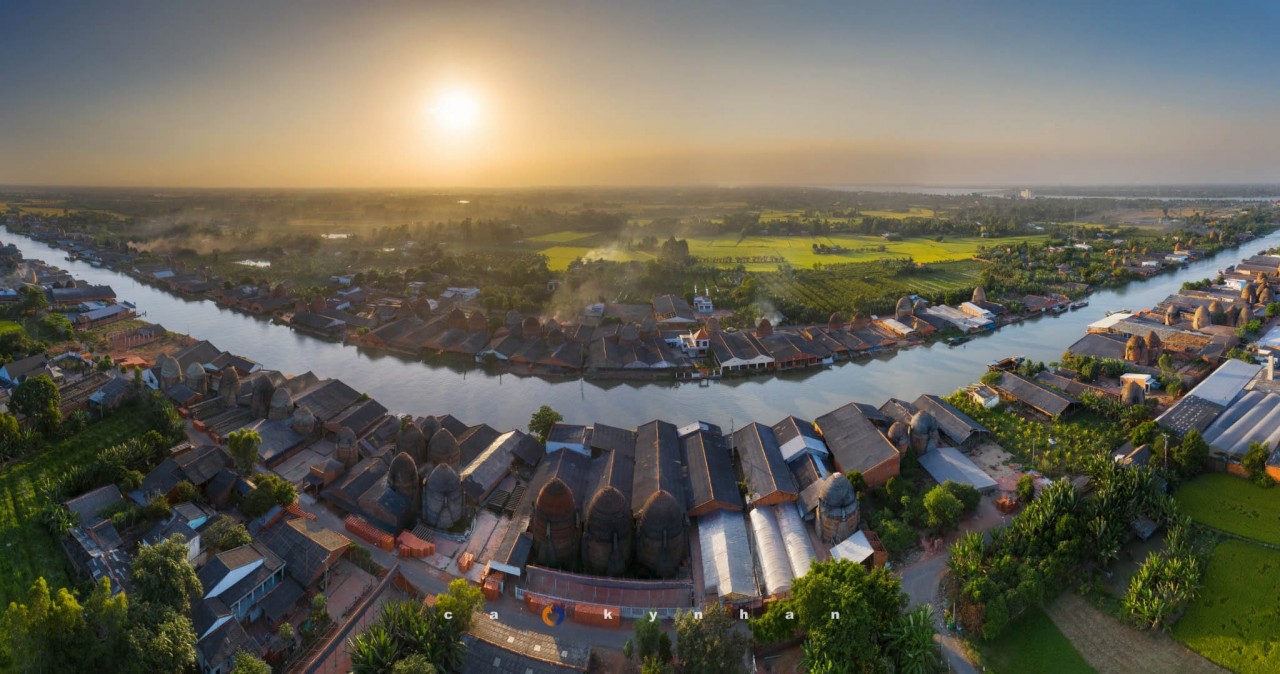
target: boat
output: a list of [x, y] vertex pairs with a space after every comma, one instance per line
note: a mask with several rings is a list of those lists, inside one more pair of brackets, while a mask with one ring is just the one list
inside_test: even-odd
[[967, 336], [959, 336], [945, 339], [945, 343], [949, 346], [958, 346], [968, 342], [972, 339]]
[[1106, 316], [1111, 316], [1117, 314], [1126, 313], [1132, 313], [1126, 308], [1122, 309], [1110, 310], [1106, 312]]
[[1083, 299], [1078, 301], [1071, 304], [1070, 307], [1071, 310], [1076, 310], [1087, 307], [1089, 303], [1087, 299]]
[[1051, 307], [1050, 312], [1057, 314], [1065, 313], [1068, 309], [1068, 304], [1058, 304]]

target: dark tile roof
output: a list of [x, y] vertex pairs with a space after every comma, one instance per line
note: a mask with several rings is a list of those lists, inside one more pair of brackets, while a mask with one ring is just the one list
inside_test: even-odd
[[219, 619], [230, 615], [230, 611], [222, 600], [214, 598], [194, 602], [192, 609], [192, 622], [197, 639], [204, 635]]
[[1102, 359], [1124, 359], [1127, 336], [1098, 333], [1089, 333], [1068, 347], [1067, 351], [1078, 356], [1090, 356]]
[[99, 519], [98, 512], [107, 507], [122, 501], [123, 497], [117, 486], [112, 484], [97, 488], [64, 502], [66, 508], [78, 516], [80, 524], [86, 526]]
[[793, 497], [798, 495], [799, 490], [789, 469], [783, 459], [777, 440], [770, 427], [757, 423], [751, 423], [735, 431], [732, 436], [733, 444], [738, 454], [743, 473], [748, 483], [748, 501], [754, 501], [780, 492]]
[[936, 395], [925, 394], [920, 396], [914, 401], [914, 405], [917, 409], [929, 412], [934, 418], [941, 432], [956, 445], [963, 444], [976, 435], [987, 435], [989, 430], [964, 413]]
[[375, 400], [371, 399], [362, 402], [358, 402], [350, 406], [333, 418], [330, 422], [340, 427], [350, 427], [357, 437], [363, 436], [388, 414], [387, 408]]
[[263, 612], [263, 616], [274, 625], [284, 618], [305, 594], [304, 588], [291, 577], [287, 577], [260, 600], [259, 605]]
[[539, 467], [526, 493], [535, 499], [544, 485], [557, 477], [568, 487], [573, 496], [577, 508], [581, 510], [589, 499], [591, 463], [590, 457], [571, 450], [562, 449], [554, 452], [546, 457]]
[[576, 425], [557, 423], [552, 426], [548, 434], [548, 442], [555, 442], [568, 444], [583, 445], [589, 440], [588, 427], [580, 425]]
[[593, 426], [590, 442], [592, 450], [619, 451], [629, 457], [634, 457], [636, 444], [636, 431], [618, 428], [598, 423]]
[[688, 471], [688, 479], [690, 502], [689, 511], [703, 511], [709, 507], [732, 509], [741, 509], [743, 505], [742, 497], [735, 479], [730, 451], [723, 436], [703, 430], [684, 436], [681, 442]]
[[245, 631], [237, 619], [232, 618], [222, 625], [203, 640], [196, 645], [204, 661], [212, 667], [219, 667], [224, 671], [230, 671], [231, 663], [238, 652], [243, 650], [258, 656], [262, 656], [262, 648]]
[[329, 379], [295, 397], [295, 401], [298, 406], [308, 408], [319, 420], [326, 421], [336, 416], [359, 399], [360, 393], [340, 380], [334, 379]]
[[268, 548], [284, 561], [286, 573], [304, 586], [310, 586], [323, 573], [330, 558], [350, 545], [350, 539], [305, 518], [297, 518], [277, 525], [273, 530], [262, 535]]
[[502, 434], [485, 423], [470, 427], [463, 427], [464, 431], [461, 436], [455, 435], [455, 439], [459, 442], [460, 465], [466, 465], [494, 442]]
[[891, 398], [879, 408], [880, 412], [894, 421], [904, 424], [908, 424], [911, 418], [916, 412], [915, 406], [905, 401], [895, 398]]
[[821, 439], [820, 435], [813, 427], [813, 423], [794, 416], [789, 416], [771, 426], [778, 444], [784, 444], [797, 437], [805, 437], [815, 439]]
[[1194, 395], [1188, 395], [1156, 419], [1158, 424], [1180, 436], [1184, 435], [1191, 430], [1204, 431], [1225, 408], [1218, 404], [1198, 397]]
[[1059, 416], [1078, 404], [1076, 400], [1064, 394], [1050, 390], [1012, 372], [1004, 372], [995, 387], [1003, 393], [1051, 417]]
[[839, 469], [845, 473], [854, 471], [865, 472], [897, 456], [897, 451], [882, 433], [866, 418], [858, 407], [848, 404], [817, 418], [816, 423]]
[[44, 354], [37, 354], [8, 363], [3, 366], [10, 379], [15, 381], [20, 378], [31, 374], [46, 367], [48, 360]]
[[675, 497], [677, 502], [683, 505], [687, 503], [683, 489], [679, 459], [680, 449], [677, 428], [668, 422], [655, 420], [638, 427], [635, 448], [635, 463], [632, 496], [632, 512], [639, 512], [650, 497], [659, 491], [667, 491]]
[[140, 490], [144, 498], [156, 494], [167, 494], [185, 478], [175, 459], [167, 458], [145, 476], [141, 484]]
[[192, 362], [203, 366], [210, 363], [223, 352], [206, 339], [182, 348], [172, 354], [181, 367], [181, 371], [184, 372]]
[[230, 457], [222, 448], [212, 445], [204, 445], [177, 456], [174, 460], [185, 478], [197, 486], [201, 486], [208, 482], [215, 475], [230, 463]]
[[470, 427], [455, 417], [451, 414], [447, 414], [437, 417], [441, 427], [453, 433], [455, 437], [459, 437]]

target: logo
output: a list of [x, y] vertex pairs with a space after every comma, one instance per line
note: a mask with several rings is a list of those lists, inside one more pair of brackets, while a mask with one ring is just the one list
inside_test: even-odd
[[548, 605], [543, 610], [541, 614], [542, 620], [547, 626], [554, 627], [558, 626], [565, 620], [565, 612], [562, 607], [553, 605]]

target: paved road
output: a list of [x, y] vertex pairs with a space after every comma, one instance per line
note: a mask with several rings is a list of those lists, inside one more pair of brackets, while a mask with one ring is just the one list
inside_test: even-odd
[[946, 537], [939, 551], [926, 553], [901, 570], [902, 589], [909, 596], [909, 605], [932, 604], [938, 634], [935, 637], [952, 671], [964, 674], [976, 674], [977, 669], [967, 656], [964, 645], [947, 631], [943, 620], [945, 607], [942, 599], [939, 595], [941, 578], [946, 569], [947, 549], [951, 543], [963, 533], [969, 531], [986, 532], [995, 527], [1007, 523], [1008, 518], [997, 510], [990, 498], [984, 498], [975, 514], [960, 523], [959, 531]]

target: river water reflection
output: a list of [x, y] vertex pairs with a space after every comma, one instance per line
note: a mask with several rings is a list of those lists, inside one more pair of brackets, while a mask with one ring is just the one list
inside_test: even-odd
[[208, 300], [189, 300], [170, 295], [119, 273], [64, 259], [66, 253], [19, 234], [6, 234], [28, 257], [59, 265], [86, 282], [112, 285], [121, 299], [135, 302], [149, 321], [192, 335], [292, 375], [312, 370], [319, 376], [340, 378], [358, 390], [368, 393], [394, 412], [421, 414], [451, 413], [468, 423], [484, 422], [499, 429], [522, 428], [540, 404], [551, 404], [571, 423], [595, 422], [631, 427], [657, 417], [677, 423], [700, 419], [730, 427], [753, 421], [771, 423], [790, 413], [810, 419], [852, 400], [879, 405], [891, 396], [911, 400], [922, 393], [946, 394], [976, 380], [990, 361], [1011, 355], [1025, 355], [1035, 360], [1052, 361], [1084, 333], [1086, 326], [1112, 310], [1150, 308], [1188, 280], [1213, 276], [1217, 270], [1259, 250], [1280, 245], [1279, 232], [1190, 265], [1186, 270], [1091, 295], [1089, 307], [1061, 315], [1036, 318], [977, 337], [959, 348], [936, 343], [865, 361], [842, 363], [829, 369], [717, 382], [702, 387], [695, 383], [643, 382], [552, 381], [407, 361], [394, 356], [381, 356], [299, 334], [286, 327], [225, 309]]

